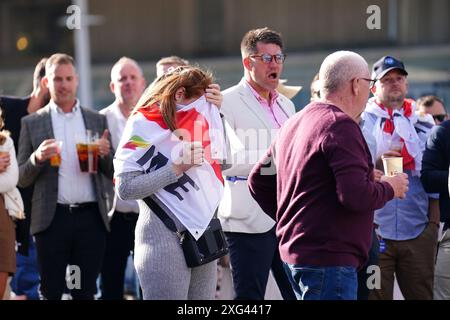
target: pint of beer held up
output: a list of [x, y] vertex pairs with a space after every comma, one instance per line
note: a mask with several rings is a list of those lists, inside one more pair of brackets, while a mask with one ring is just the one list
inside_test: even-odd
[[95, 134], [90, 130], [86, 130], [86, 133], [81, 135], [77, 136], [77, 140], [76, 147], [78, 156], [79, 164], [81, 172], [96, 174], [98, 167], [98, 157], [99, 153], [98, 136], [97, 132]]

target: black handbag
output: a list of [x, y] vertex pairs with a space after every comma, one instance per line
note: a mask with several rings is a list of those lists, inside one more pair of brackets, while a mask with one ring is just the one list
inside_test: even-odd
[[168, 229], [174, 232], [178, 235], [185, 258], [187, 266], [191, 268], [199, 266], [208, 263], [226, 255], [229, 251], [228, 246], [219, 219], [215, 217], [212, 218], [208, 226], [202, 235], [197, 241], [187, 230], [179, 233], [174, 222], [150, 196], [143, 199], [143, 200], [149, 207], [160, 219]]

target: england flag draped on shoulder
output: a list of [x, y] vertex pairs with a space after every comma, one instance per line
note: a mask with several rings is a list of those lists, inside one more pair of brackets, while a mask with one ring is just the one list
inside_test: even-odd
[[420, 176], [422, 157], [426, 142], [431, 129], [434, 124], [434, 119], [429, 115], [417, 113], [415, 101], [410, 99], [405, 99], [402, 108], [398, 110], [393, 110], [385, 107], [377, 103], [375, 98], [371, 97], [366, 106], [365, 113], [372, 116], [376, 119], [372, 134], [377, 142], [377, 158], [381, 157], [381, 155], [389, 150], [391, 141], [393, 136], [399, 136], [400, 140], [405, 144], [401, 152], [403, 159], [403, 169], [412, 171], [414, 175]]
[[161, 189], [154, 194], [179, 220], [197, 240], [203, 234], [219, 204], [223, 193], [223, 180], [219, 162], [226, 157], [226, 149], [222, 122], [217, 108], [206, 101], [204, 95], [191, 104], [184, 106], [177, 106], [176, 118], [177, 130], [183, 137], [182, 141], [170, 130], [164, 121], [157, 104], [137, 110], [128, 120], [114, 160], [115, 177], [124, 172], [139, 171], [150, 172], [158, 170], [167, 165], [171, 165], [179, 158], [185, 142], [201, 141], [204, 151], [204, 161], [202, 165], [193, 167], [186, 171], [176, 182]]

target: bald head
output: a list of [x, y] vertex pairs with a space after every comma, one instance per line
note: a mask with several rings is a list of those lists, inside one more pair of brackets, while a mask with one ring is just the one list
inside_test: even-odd
[[369, 70], [368, 65], [364, 58], [355, 52], [347, 51], [337, 51], [326, 57], [321, 66], [319, 74], [320, 84], [320, 92], [322, 97], [325, 97], [331, 94], [336, 94], [341, 90], [345, 89], [345, 86], [350, 84], [351, 80], [357, 77], [369, 77]]
[[141, 68], [137, 62], [133, 59], [126, 57], [122, 57], [115, 63], [111, 70], [111, 81], [114, 81], [119, 75], [120, 70], [122, 66], [127, 65], [132, 65], [140, 74], [143, 78], [143, 72]]
[[111, 70], [111, 77], [110, 88], [114, 95], [124, 115], [127, 116], [130, 111], [138, 100], [145, 89], [145, 80], [143, 76], [142, 69], [136, 61], [127, 57], [123, 57], [114, 64]]

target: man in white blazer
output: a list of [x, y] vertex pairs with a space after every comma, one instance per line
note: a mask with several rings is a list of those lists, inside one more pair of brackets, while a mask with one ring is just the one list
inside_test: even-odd
[[244, 76], [240, 83], [224, 91], [221, 112], [245, 147], [233, 157], [231, 168], [224, 171], [225, 179], [225, 193], [218, 212], [230, 249], [230, 257], [235, 295], [235, 299], [263, 300], [269, 273], [271, 269], [284, 299], [296, 299], [289, 283], [279, 256], [278, 243], [275, 233], [275, 221], [266, 215], [250, 195], [247, 185], [247, 177], [255, 163], [261, 158], [271, 143], [276, 132], [287, 119], [295, 113], [294, 104], [287, 98], [276, 91], [282, 71], [285, 58], [282, 41], [280, 34], [267, 28], [249, 30], [243, 38], [241, 45], [242, 60], [244, 68]]

